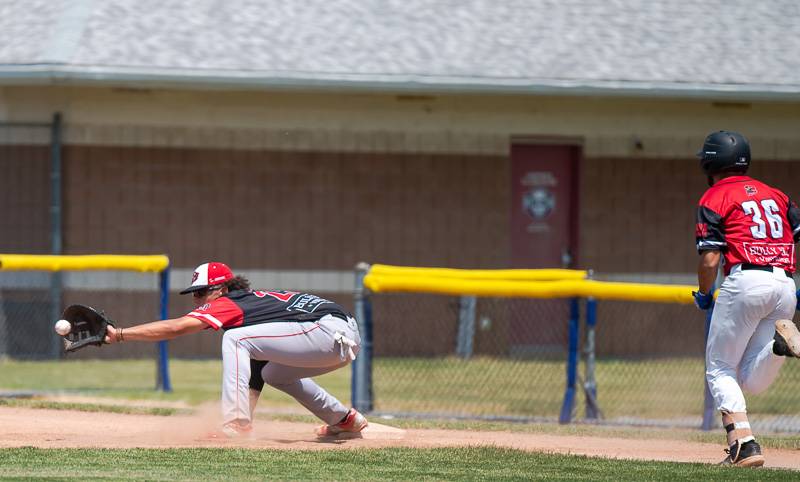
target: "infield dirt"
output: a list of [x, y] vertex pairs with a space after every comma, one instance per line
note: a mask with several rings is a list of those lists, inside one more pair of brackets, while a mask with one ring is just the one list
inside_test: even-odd
[[[402, 430], [371, 421], [362, 438], [319, 440], [313, 434], [314, 424], [257, 420], [253, 436], [248, 439], [209, 438], [208, 434], [218, 428], [218, 419], [214, 412], [203, 409], [190, 416], [174, 416], [136, 415], [9, 407], [0, 407], [0, 447], [74, 448], [79, 447], [130, 448], [231, 447], [294, 450], [334, 450], [364, 448], [405, 447], [425, 448], [486, 445], [538, 452], [584, 455], [610, 458], [685, 462], [716, 463], [724, 457], [721, 445], [673, 440], [631, 439], [491, 431], [444, 430], [416, 429]], [[800, 450], [766, 448], [764, 452], [769, 466], [800, 470]]]

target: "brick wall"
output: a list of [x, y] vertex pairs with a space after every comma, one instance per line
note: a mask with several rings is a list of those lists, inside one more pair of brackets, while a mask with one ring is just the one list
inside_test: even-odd
[[[696, 269], [697, 258], [694, 246], [694, 230], [696, 206], [707, 185], [696, 160], [646, 160], [609, 158], [584, 160], [582, 164], [580, 234], [581, 265], [601, 273], [693, 273]], [[796, 162], [754, 160], [750, 174], [783, 190], [793, 199], [797, 200], [800, 193], [800, 163]]]
[[508, 264], [508, 160], [490, 156], [371, 154], [330, 154], [299, 152], [227, 151], [180, 149], [149, 149], [70, 146], [65, 151], [65, 251], [73, 254], [104, 252], [144, 253], [167, 252], [175, 266], [192, 267], [209, 258], [225, 259], [233, 267], [284, 269], [350, 269], [360, 260], [401, 264], [476, 267], [502, 267]]
[[683, 160], [590, 159], [583, 162], [580, 244], [583, 265], [604, 273], [635, 272], [693, 272], [696, 261], [694, 246], [694, 215], [696, 203], [705, 188], [705, 180], [695, 162]]
[[49, 147], [28, 145], [0, 145], [0, 220], [0, 252], [23, 253], [50, 253], [49, 216], [50, 194], [49, 184], [50, 154]]

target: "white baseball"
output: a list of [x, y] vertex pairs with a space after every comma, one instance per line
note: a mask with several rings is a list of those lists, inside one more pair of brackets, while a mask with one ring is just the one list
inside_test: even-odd
[[64, 336], [70, 333], [71, 329], [71, 325], [69, 321], [63, 319], [56, 321], [54, 328], [59, 335]]

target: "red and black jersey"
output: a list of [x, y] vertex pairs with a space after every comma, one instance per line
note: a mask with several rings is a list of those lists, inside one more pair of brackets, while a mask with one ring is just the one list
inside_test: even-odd
[[274, 322], [292, 322], [315, 321], [329, 314], [345, 319], [350, 315], [338, 304], [311, 294], [289, 291], [262, 291], [238, 290], [229, 293], [195, 309], [186, 315], [204, 322], [217, 331], [221, 328], [225, 330], [242, 326]]
[[779, 267], [791, 273], [795, 271], [795, 256], [794, 245], [800, 236], [800, 210], [784, 193], [761, 182], [746, 176], [732, 176], [720, 180], [707, 190], [700, 200], [697, 212], [696, 239], [698, 252], [709, 250], [721, 250], [725, 257], [725, 273], [729, 274], [731, 266], [741, 263]]

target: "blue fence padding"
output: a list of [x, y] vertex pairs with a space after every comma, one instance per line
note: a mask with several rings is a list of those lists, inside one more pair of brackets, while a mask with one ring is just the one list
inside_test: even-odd
[[570, 422], [572, 418], [572, 414], [575, 403], [575, 391], [577, 378], [578, 358], [579, 322], [580, 314], [578, 298], [573, 298], [569, 300], [570, 305], [568, 358], [567, 363], [567, 384], [561, 411], [559, 419], [559, 423], [565, 424]]
[[[161, 389], [164, 392], [172, 392], [169, 374], [168, 359], [168, 341], [160, 341], [158, 346], [157, 389]], [[168, 319], [169, 287], [169, 274], [170, 270], [169, 267], [160, 273], [160, 290], [161, 294], [159, 315], [161, 320]]]
[[354, 408], [362, 412], [369, 412], [373, 410], [372, 362], [373, 334], [372, 305], [367, 291], [364, 286], [363, 281], [368, 269], [363, 267], [356, 267], [356, 288], [354, 308], [356, 320], [358, 324], [361, 341], [360, 349], [355, 361], [351, 364], [351, 402]]
[[359, 353], [352, 365], [351, 399], [353, 404], [353, 407], [362, 412], [369, 412], [373, 410], [372, 364], [373, 330], [371, 301], [365, 296], [362, 300], [360, 308], [355, 311], [360, 311], [359, 328], [361, 339], [361, 345]]

